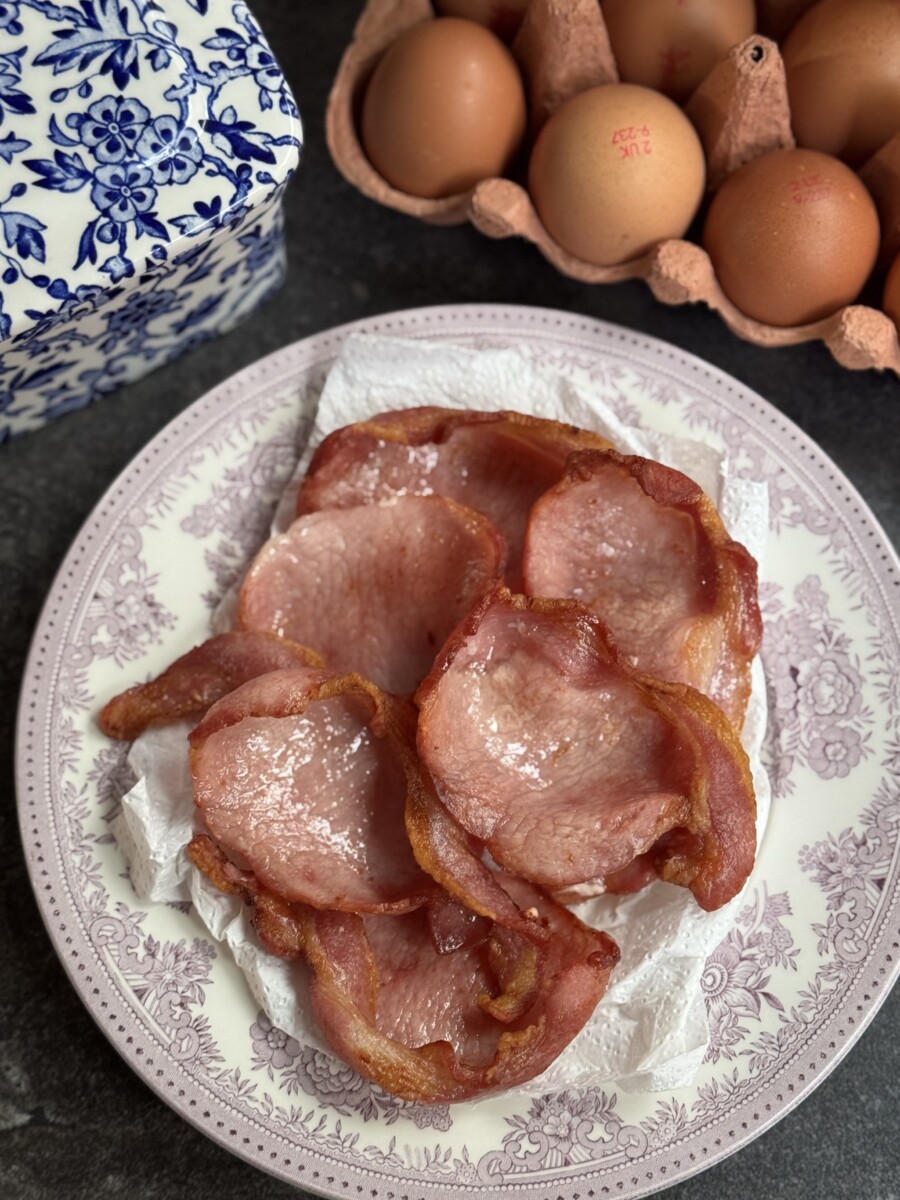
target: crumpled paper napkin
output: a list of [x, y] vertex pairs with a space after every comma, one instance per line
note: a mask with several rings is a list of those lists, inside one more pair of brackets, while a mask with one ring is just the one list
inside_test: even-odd
[[[731, 535], [745, 544], [762, 566], [768, 523], [768, 495], [764, 484], [729, 477], [727, 458], [719, 447], [623, 424], [598, 395], [559, 372], [537, 365], [515, 350], [478, 350], [450, 344], [356, 335], [347, 340], [326, 381], [309, 441], [273, 520], [273, 531], [285, 529], [293, 517], [295, 493], [314, 449], [332, 430], [383, 411], [429, 404], [480, 410], [511, 409], [568, 422], [601, 433], [622, 451], [654, 458], [687, 473], [715, 500]], [[704, 1058], [709, 1034], [700, 980], [707, 956], [732, 928], [741, 896], [714, 914], [703, 912], [686, 890], [659, 882], [630, 897], [599, 896], [576, 906], [580, 918], [609, 932], [620, 945], [623, 957], [593, 1018], [548, 1071], [518, 1090], [530, 1095], [611, 1083], [631, 1092], [660, 1092], [691, 1084]], [[193, 832], [193, 802], [186, 750], [187, 723], [146, 732], [133, 745], [130, 761], [139, 781], [126, 797], [113, 829], [129, 863], [134, 888], [144, 902], [191, 901], [212, 936], [229, 946], [257, 1002], [276, 1026], [303, 1042], [326, 1050], [308, 1001], [300, 967], [274, 958], [259, 947], [240, 900], [220, 893], [188, 863], [183, 851]], [[759, 757], [766, 724], [765, 685], [758, 660], [742, 739], [751, 761], [758, 803], [758, 837], [761, 841], [769, 810], [770, 788]], [[219, 628], [227, 625], [230, 606], [226, 599], [214, 623]]]

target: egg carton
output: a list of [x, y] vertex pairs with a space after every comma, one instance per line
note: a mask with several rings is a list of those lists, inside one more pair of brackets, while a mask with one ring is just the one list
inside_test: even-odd
[[[366, 85], [383, 52], [407, 29], [436, 15], [430, 0], [368, 0], [340, 65], [328, 102], [325, 133], [333, 160], [346, 180], [377, 203], [438, 226], [470, 222], [492, 239], [519, 236], [531, 242], [563, 274], [594, 285], [642, 277], [659, 300], [670, 305], [702, 302], [717, 312], [735, 334], [757, 345], [780, 347], [821, 339], [839, 363], [850, 369], [888, 369], [900, 375], [900, 341], [894, 322], [882, 311], [856, 303], [820, 320], [800, 326], [781, 327], [764, 324], [741, 313], [720, 288], [709, 256], [701, 246], [684, 239], [665, 239], [639, 258], [604, 268], [570, 255], [548, 235], [526, 189], [514, 178], [487, 178], [466, 192], [436, 200], [411, 196], [392, 187], [369, 163], [358, 136], [358, 117]], [[758, 34], [735, 46], [698, 88], [685, 107], [705, 147], [708, 188], [713, 192], [735, 169], [767, 152], [794, 147], [784, 68], [776, 42]], [[533, 140], [543, 123], [562, 103], [589, 87], [618, 81], [618, 71], [597, 0], [532, 0], [511, 49], [523, 73], [529, 105], [529, 137]], [[877, 204], [882, 227], [882, 266], [900, 253], [900, 134], [877, 153], [860, 171]], [[761, 22], [768, 31], [780, 33], [812, 0], [770, 0], [760, 5]]]

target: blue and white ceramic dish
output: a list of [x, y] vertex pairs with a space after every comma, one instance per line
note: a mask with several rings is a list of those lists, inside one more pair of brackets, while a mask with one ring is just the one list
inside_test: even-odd
[[285, 272], [280, 196], [299, 160], [301, 126], [294, 100], [259, 26], [242, 0], [68, 0], [0, 0], [0, 442], [87, 403], [238, 323], [277, 287]]

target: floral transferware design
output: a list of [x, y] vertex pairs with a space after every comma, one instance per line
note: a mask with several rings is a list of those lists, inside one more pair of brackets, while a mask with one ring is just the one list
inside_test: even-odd
[[[512, 345], [569, 373], [654, 428], [706, 430], [726, 440], [741, 469], [771, 480], [776, 500], [764, 599], [767, 667], [774, 694], [768, 761], [779, 792], [757, 869], [733, 928], [707, 961], [701, 988], [712, 1036], [694, 1087], [675, 1094], [632, 1095], [610, 1088], [561, 1092], [529, 1101], [511, 1094], [478, 1104], [429, 1109], [389, 1098], [332, 1057], [277, 1030], [241, 990], [188, 911], [165, 905], [138, 911], [108, 825], [130, 777], [121, 750], [100, 738], [91, 718], [98, 704], [135, 675], [156, 670], [202, 631], [211, 603], [229, 587], [246, 553], [240, 513], [254, 529], [265, 524], [304, 435], [317, 388], [342, 335], [323, 334], [243, 374], [185, 413], [91, 522], [68, 560], [78, 600], [64, 570], [47, 607], [47, 646], [25, 680], [24, 696], [44, 696], [39, 717], [23, 722], [19, 780], [24, 836], [64, 850], [66, 905], [35, 859], [32, 875], [51, 930], [69, 957], [73, 946], [137, 1047], [146, 1046], [193, 1116], [207, 1112], [209, 1134], [284, 1177], [335, 1196], [360, 1183], [373, 1199], [409, 1193], [418, 1180], [436, 1197], [462, 1197], [487, 1188], [510, 1192], [640, 1196], [719, 1158], [791, 1104], [841, 1052], [896, 971], [891, 914], [900, 886], [894, 852], [900, 828], [898, 705], [887, 680], [900, 676], [900, 638], [885, 593], [896, 591], [899, 570], [873, 523], [819, 452], [806, 449], [820, 467], [808, 476], [792, 447], [797, 435], [757, 398], [667, 348], [662, 362], [657, 343], [563, 314], [459, 308], [393, 316], [390, 332]], [[779, 807], [807, 804], [802, 842], [789, 822], [779, 826]], [[854, 548], [861, 533], [884, 551], [874, 566]], [[122, 1045], [134, 1068], [146, 1074], [145, 1060]], [[193, 562], [190, 580], [172, 563]]]
[[799, 852], [799, 863], [826, 895], [826, 920], [814, 924], [820, 954], [832, 952], [841, 964], [855, 964], [863, 961], [868, 953], [867, 931], [881, 903], [885, 888], [890, 878], [900, 827], [900, 797], [896, 787], [898, 750], [895, 746], [894, 770], [880, 784], [872, 804], [863, 811], [859, 826], [845, 828], [812, 845], [804, 845]]
[[773, 977], [775, 970], [797, 970], [798, 951], [786, 919], [792, 916], [789, 895], [785, 892], [770, 896], [763, 890], [740, 912], [735, 927], [708, 958], [701, 984], [709, 1018], [711, 1038], [706, 1060], [715, 1063], [736, 1058], [747, 1043], [751, 1030], [759, 1029], [766, 1006], [782, 1014], [785, 1007], [775, 993], [776, 983]]
[[[13, 46], [0, 55], [0, 156], [4, 164], [0, 194], [0, 346], [0, 438], [69, 410], [171, 358], [204, 337], [227, 330], [274, 290], [284, 273], [279, 197], [299, 158], [300, 128], [295, 103], [256, 22], [242, 0], [211, 10], [206, 0], [96, 0], [77, 6], [35, 0], [0, 5], [0, 44]], [[105, 320], [85, 319], [106, 307]]]
[[501, 1150], [487, 1153], [478, 1163], [478, 1176], [485, 1180], [505, 1179], [520, 1173], [530, 1173], [536, 1170], [558, 1169], [618, 1156], [633, 1161], [639, 1159], [647, 1147], [647, 1137], [640, 1128], [625, 1125], [617, 1110], [618, 1098], [615, 1093], [566, 1091], [534, 1100], [526, 1113], [507, 1119], [513, 1130], [504, 1136]]
[[298, 437], [296, 428], [288, 427], [267, 443], [252, 446], [232, 469], [224, 471], [208, 498], [196, 505], [182, 524], [182, 530], [194, 537], [207, 539], [215, 535], [214, 545], [205, 551], [205, 562], [212, 572], [215, 585], [203, 598], [209, 609], [215, 609], [228, 590], [237, 582], [257, 548], [265, 541], [271, 522], [273, 507], [287, 483], [298, 457]]
[[217, 951], [204, 939], [160, 943], [141, 929], [145, 914], [131, 912], [119, 905], [114, 914], [98, 915], [91, 927], [91, 939], [97, 947], [114, 957], [122, 978], [159, 1030], [165, 1030], [168, 1051], [180, 1062], [190, 1063], [193, 1070], [212, 1067], [223, 1060], [211, 1033], [208, 1020], [202, 1013], [206, 987], [211, 984], [210, 967]]
[[434, 1128], [445, 1132], [452, 1124], [450, 1109], [445, 1105], [415, 1104], [398, 1100], [364, 1079], [351, 1067], [327, 1053], [302, 1045], [294, 1038], [273, 1026], [266, 1014], [260, 1011], [250, 1028], [254, 1068], [264, 1071], [270, 1083], [275, 1084], [287, 1095], [303, 1092], [317, 1100], [322, 1108], [347, 1116], [357, 1113], [365, 1122], [383, 1117], [387, 1124], [392, 1124], [401, 1117], [412, 1120], [418, 1128]]
[[809, 576], [793, 589], [794, 606], [787, 606], [777, 585], [767, 586], [762, 600], [765, 622], [764, 658], [767, 666], [768, 699], [774, 717], [770, 725], [770, 752], [774, 769], [770, 772], [775, 796], [792, 792], [795, 787], [794, 764], [807, 764], [822, 781], [845, 779], [860, 762], [871, 754], [871, 735], [874, 713], [864, 697], [863, 665], [841, 623], [829, 611], [830, 598], [819, 576]]

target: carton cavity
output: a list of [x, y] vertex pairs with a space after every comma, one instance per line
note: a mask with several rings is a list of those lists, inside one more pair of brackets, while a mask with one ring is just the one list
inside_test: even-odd
[[[659, 300], [668, 304], [703, 303], [717, 312], [735, 334], [760, 346], [786, 346], [820, 339], [839, 363], [851, 369], [888, 369], [900, 375], [900, 342], [894, 322], [881, 310], [856, 303], [805, 326], [770, 326], [742, 314], [722, 291], [706, 250], [684, 238], [662, 241], [642, 256], [612, 267], [599, 267], [569, 254], [549, 236], [519, 175], [486, 179], [464, 193], [435, 200], [410, 196], [390, 186], [369, 164], [358, 136], [358, 113], [367, 82], [384, 51], [405, 30], [436, 15], [430, 0], [368, 0], [339, 68], [328, 102], [326, 137], [335, 164], [348, 181], [371, 200], [437, 226], [470, 222], [489, 238], [523, 237], [563, 274], [594, 285], [642, 277]], [[713, 69], [684, 107], [700, 136], [706, 159], [708, 188], [712, 193], [739, 167], [768, 152], [795, 146], [785, 74], [777, 42], [759, 33], [736, 46]], [[597, 0], [532, 0], [511, 48], [523, 73], [529, 105], [528, 149], [545, 121], [564, 101], [588, 88], [618, 80], [618, 72]], [[880, 270], [900, 252], [900, 133], [877, 152], [859, 173], [875, 199], [882, 228]], [[780, 38], [811, 0], [770, 0], [759, 5], [760, 28]]]

